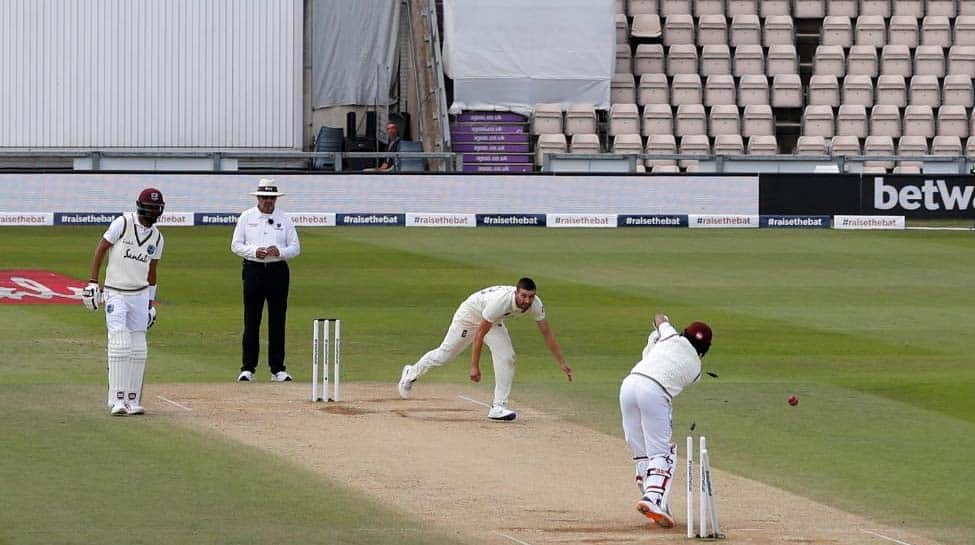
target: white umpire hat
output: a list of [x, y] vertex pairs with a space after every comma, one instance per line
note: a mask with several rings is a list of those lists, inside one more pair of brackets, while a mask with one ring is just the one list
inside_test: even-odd
[[259, 196], [271, 196], [276, 197], [286, 195], [279, 191], [277, 183], [274, 179], [268, 178], [261, 178], [258, 183], [258, 187], [256, 191], [250, 193], [250, 195]]

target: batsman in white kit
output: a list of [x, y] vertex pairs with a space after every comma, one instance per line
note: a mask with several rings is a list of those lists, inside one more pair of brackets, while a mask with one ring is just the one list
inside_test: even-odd
[[[141, 415], [145, 413], [141, 400], [147, 352], [146, 332], [155, 322], [156, 311], [152, 305], [156, 295], [156, 270], [163, 251], [164, 239], [155, 224], [163, 212], [165, 204], [161, 192], [154, 188], [147, 188], [141, 192], [136, 203], [137, 212], [125, 214], [114, 219], [99, 241], [92, 260], [90, 280], [82, 295], [83, 304], [94, 312], [104, 305], [108, 337], [107, 351], [109, 384], [108, 401], [111, 416]], [[100, 289], [98, 281], [102, 263], [107, 252], [108, 256], [104, 290]]]
[[547, 319], [542, 301], [536, 296], [537, 286], [531, 278], [521, 278], [515, 286], [496, 286], [483, 289], [469, 296], [456, 310], [449, 328], [440, 346], [428, 352], [416, 364], [404, 366], [398, 386], [400, 396], [409, 399], [414, 382], [432, 368], [449, 363], [469, 346], [473, 345], [470, 375], [472, 381], [479, 382], [481, 377], [479, 364], [482, 347], [486, 344], [491, 352], [495, 376], [494, 400], [487, 417], [493, 420], [510, 421], [516, 418], [516, 412], [506, 407], [515, 372], [515, 353], [509, 333], [503, 322], [509, 318], [530, 315], [534, 318], [548, 348], [570, 381], [573, 376]]
[[703, 322], [692, 322], [681, 333], [676, 330], [666, 315], [657, 313], [653, 322], [654, 328], [642, 353], [642, 358], [623, 381], [620, 390], [620, 406], [625, 439], [631, 450], [636, 468], [635, 478], [641, 497], [636, 506], [638, 511], [666, 529], [675, 525], [669, 502], [676, 460], [676, 445], [672, 443], [672, 400], [686, 387], [701, 379], [701, 358], [709, 351], [713, 331]]

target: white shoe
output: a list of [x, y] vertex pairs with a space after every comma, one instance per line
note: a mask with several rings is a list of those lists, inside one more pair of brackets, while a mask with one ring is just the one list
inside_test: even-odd
[[488, 414], [489, 419], [500, 421], [514, 421], [517, 415], [516, 412], [509, 409], [503, 405], [493, 405]]
[[124, 403], [119, 402], [114, 404], [113, 405], [109, 413], [113, 416], [126, 416], [129, 414], [127, 409]]
[[660, 526], [664, 528], [670, 528], [674, 526], [674, 520], [669, 512], [660, 506], [655, 501], [645, 495], [641, 500], [637, 502], [636, 507], [638, 511], [649, 519], [655, 522]]
[[401, 398], [406, 399], [411, 398], [411, 390], [414, 380], [409, 380], [408, 378], [412, 365], [405, 365], [402, 371], [401, 378], [398, 384], [398, 391]]
[[280, 371], [271, 375], [271, 382], [283, 382], [292, 381], [292, 377], [285, 371]]
[[250, 382], [254, 381], [254, 373], [250, 371], [242, 371], [239, 375], [237, 379], [238, 382]]
[[128, 415], [144, 415], [145, 411], [144, 407], [139, 405], [127, 405], [126, 409]]

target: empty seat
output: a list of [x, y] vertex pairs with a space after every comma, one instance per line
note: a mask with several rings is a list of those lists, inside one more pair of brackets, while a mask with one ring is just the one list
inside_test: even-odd
[[612, 104], [610, 111], [609, 134], [612, 136], [624, 134], [639, 134], [640, 130], [640, 121], [638, 109], [636, 104], [628, 103]]
[[570, 153], [581, 154], [596, 154], [602, 152], [598, 135], [593, 133], [579, 133], [572, 136], [570, 148]]
[[668, 80], [665, 74], [661, 73], [650, 73], [644, 74], [640, 77], [640, 85], [638, 97], [638, 103], [642, 105], [651, 104], [670, 104], [670, 96]]
[[759, 5], [760, 17], [765, 18], [775, 16], [791, 16], [791, 4], [790, 0], [760, 0]]
[[759, 11], [758, 4], [761, 0], [727, 0], [727, 14], [729, 17], [733, 17], [741, 15], [758, 15]]
[[[705, 135], [690, 135], [684, 136], [680, 139], [680, 155], [711, 155], [711, 150], [709, 138]], [[684, 168], [698, 164], [698, 160], [690, 159], [681, 159], [678, 164]]]
[[907, 89], [905, 79], [902, 75], [880, 75], [877, 80], [875, 99], [875, 104], [892, 105], [896, 106], [900, 108], [907, 106]]
[[742, 120], [742, 135], [745, 137], [775, 135], [775, 125], [774, 118], [771, 106], [767, 105], [749, 105], [744, 108]]
[[733, 77], [730, 75], [712, 75], [707, 78], [704, 91], [704, 105], [708, 107], [723, 104], [737, 104], [736, 99], [736, 89]]
[[728, 45], [724, 44], [718, 45], [707, 45], [703, 46], [700, 59], [700, 74], [704, 77], [717, 74], [731, 74], [731, 54]]
[[889, 18], [891, 14], [890, 0], [860, 0], [860, 14], [869, 14], [878, 16], [884, 18]]
[[961, 15], [955, 19], [953, 33], [953, 46], [975, 46], [975, 15]]
[[765, 75], [765, 60], [763, 50], [761, 46], [753, 45], [744, 45], [736, 48], [733, 61], [733, 75], [736, 77], [741, 77], [745, 75]]
[[[865, 138], [863, 153], [866, 156], [891, 156], [895, 154], [893, 138], [887, 135], [872, 135]], [[868, 161], [864, 162], [864, 169], [872, 167], [886, 169], [893, 168], [894, 164], [892, 160], [880, 160], [878, 161]]]
[[925, 12], [927, 16], [943, 16], [947, 18], [954, 18], [957, 14], [957, 9], [955, 4], [955, 0], [926, 0]]
[[865, 75], [874, 78], [878, 76], [879, 70], [879, 65], [877, 51], [874, 46], [864, 45], [856, 45], [850, 48], [847, 60], [847, 75]]
[[958, 16], [967, 15], [975, 15], [975, 0], [958, 0]]
[[738, 106], [745, 106], [755, 104], [769, 104], [769, 92], [768, 81], [765, 76], [757, 75], [745, 75], [740, 78], [738, 92]]
[[771, 106], [777, 108], [798, 108], [803, 106], [803, 92], [800, 75], [796, 74], [785, 74], [785, 75], [774, 76], [771, 93]]
[[812, 136], [800, 136], [797, 141], [796, 148], [796, 155], [805, 155], [820, 156], [827, 155], [827, 148], [825, 138], [817, 135]]
[[616, 44], [628, 43], [630, 33], [630, 29], [627, 17], [621, 13], [616, 13]]
[[929, 15], [924, 18], [921, 27], [921, 32], [920, 43], [923, 45], [928, 45], [946, 48], [950, 47], [952, 43], [952, 35], [950, 23], [948, 18], [944, 16], [933, 16]]
[[918, 26], [916, 17], [902, 15], [891, 17], [888, 28], [888, 44], [897, 45], [904, 45], [913, 48], [918, 46]]
[[719, 135], [714, 138], [714, 142], [713, 151], [715, 155], [742, 155], [744, 151], [743, 141], [741, 135]]
[[[675, 165], [657, 165], [651, 168], [651, 174], [675, 174], [680, 172], [680, 168]], [[639, 163], [637, 166], [640, 167]]]
[[970, 136], [966, 141], [965, 151], [965, 155], [969, 157], [975, 157], [975, 136]]
[[729, 43], [733, 48], [742, 45], [761, 45], [762, 29], [758, 15], [738, 15], [733, 18], [730, 29]]
[[950, 48], [948, 56], [947, 74], [952, 75], [964, 75], [970, 77], [975, 73], [975, 46], [959, 46], [957, 45]]
[[661, 37], [662, 33], [662, 28], [660, 18], [657, 14], [642, 14], [634, 17], [631, 31], [633, 38], [644, 39], [657, 39]]
[[616, 13], [619, 14], [626, 14], [626, 0], [617, 0], [615, 1]]
[[832, 137], [835, 133], [834, 124], [834, 116], [832, 107], [822, 105], [810, 105], [805, 108], [802, 119], [802, 134], [808, 136], [820, 136], [826, 138]]
[[957, 74], [959, 75], [949, 75], [944, 79], [942, 100], [942, 104], [947, 105], [960, 105], [970, 109], [975, 103], [975, 93], [973, 93], [973, 84], [970, 76]]
[[620, 73], [633, 73], [632, 58], [632, 53], [628, 44], [618, 44], [616, 47], [616, 53], [615, 72]]
[[544, 155], [550, 153], [565, 153], [567, 150], [567, 142], [564, 134], [544, 134], [540, 135], [536, 143], [536, 154], [535, 161], [537, 165], [544, 165]]
[[849, 17], [841, 16], [827, 16], [823, 21], [822, 26], [821, 39], [820, 43], [824, 45], [839, 46], [847, 48], [853, 45], [853, 27]]
[[792, 13], [795, 18], [820, 19], [826, 16], [825, 4], [824, 0], [793, 0]]
[[534, 105], [531, 128], [533, 134], [537, 135], [546, 134], [559, 134], [563, 133], [563, 122], [561, 105], [558, 103], [542, 103]]
[[924, 0], [893, 0], [892, 2], [893, 16], [904, 16], [916, 19], [918, 19], [924, 16]]
[[[314, 141], [314, 152], [343, 152], [344, 133], [343, 129], [325, 126], [321, 126]], [[334, 170], [335, 166], [335, 156], [328, 156], [316, 157], [312, 163], [312, 167], [316, 170]]]
[[831, 140], [829, 154], [835, 157], [844, 156], [857, 156], [861, 154], [860, 145], [860, 140], [857, 136], [837, 135]]
[[[648, 137], [645, 153], [651, 155], [663, 155], [661, 154], [674, 155], [677, 153], [676, 138], [670, 134], [655, 134]], [[646, 159], [646, 167], [667, 166], [676, 166], [677, 163], [675, 159]]]
[[692, 104], [690, 105], [683, 105], [678, 107], [675, 122], [675, 135], [681, 137], [691, 135], [707, 135], [707, 121], [703, 104]]
[[826, 10], [827, 16], [837, 16], [856, 17], [858, 14], [858, 0], [827, 0], [827, 8]]
[[778, 148], [775, 136], [767, 135], [760, 135], [748, 138], [747, 149], [747, 154], [751, 155], [770, 156], [778, 154]]
[[629, 73], [615, 73], [612, 78], [611, 85], [611, 103], [636, 103], [636, 92], [633, 74]]
[[666, 61], [666, 72], [668, 76], [673, 76], [677, 74], [698, 74], [698, 56], [697, 47], [691, 44], [672, 45], [669, 49]]
[[[882, 16], [874, 15], [860, 15], [857, 19], [855, 27], [855, 43], [858, 45], [868, 45], [876, 47], [883, 47], [887, 42], [887, 31], [885, 21]], [[863, 13], [873, 13], [871, 12], [863, 11]]]
[[833, 75], [841, 79], [845, 74], [846, 70], [846, 62], [843, 48], [840, 46], [821, 45], [816, 48], [814, 59], [813, 74], [818, 75]]
[[922, 174], [922, 167], [923, 163], [914, 161], [910, 162], [902, 162], [892, 170], [892, 174]]
[[596, 118], [594, 106], [591, 104], [582, 103], [584, 104], [572, 104], [568, 106], [566, 113], [565, 132], [570, 135], [583, 134], [596, 134]]
[[664, 50], [662, 44], [638, 44], [635, 55], [633, 59], [634, 73], [640, 75], [651, 73], [664, 73]]
[[703, 104], [703, 91], [700, 76], [696, 74], [679, 74], [673, 77], [671, 88], [671, 104], [675, 106], [686, 104]]
[[698, 22], [697, 43], [701, 46], [722, 44], [727, 46], [728, 40], [728, 36], [727, 19], [722, 15], [705, 15], [700, 18]]
[[926, 105], [932, 107], [936, 107], [940, 105], [941, 99], [941, 92], [938, 80], [935, 76], [923, 75], [916, 75], [910, 80], [909, 91], [909, 104], [916, 105]]
[[660, 4], [660, 13], [662, 16], [681, 15], [692, 15], [691, 4], [691, 0], [659, 0]]
[[[927, 139], [921, 136], [915, 136], [905, 135], [898, 140], [897, 149], [897, 156], [919, 157], [928, 155], [928, 150]], [[922, 161], [898, 161], [897, 166], [902, 168], [907, 167], [911, 167], [913, 172], [919, 172], [922, 165]]]
[[937, 136], [933, 139], [930, 151], [932, 155], [949, 156], [957, 157], [963, 155], [964, 151], [962, 145], [962, 139], [958, 136]]
[[711, 108], [709, 118], [709, 134], [712, 136], [732, 134], [736, 135], [741, 134], [740, 124], [740, 115], [737, 106], [731, 105], [719, 105]]
[[964, 138], [969, 136], [969, 119], [964, 106], [956, 105], [947, 105], [939, 107], [937, 118], [937, 127], [936, 136], [956, 136], [960, 138]]
[[874, 103], [874, 92], [872, 80], [869, 76], [861, 75], [849, 75], [844, 80], [842, 91], [842, 103], [848, 105], [860, 105], [866, 107], [871, 107]]
[[665, 45], [695, 44], [694, 21], [692, 15], [675, 15], [666, 18], [663, 27], [663, 41]]
[[865, 106], [861, 105], [847, 104], [843, 104], [839, 108], [836, 120], [836, 135], [841, 136], [854, 136], [858, 138], [865, 138], [868, 134], [868, 120]]
[[906, 78], [912, 77], [913, 71], [913, 67], [910, 49], [905, 45], [888, 45], [883, 47], [881, 57], [881, 74], [896, 75], [900, 75]]
[[700, 17], [704, 15], [719, 15], [725, 13], [724, 0], [696, 0], [693, 7], [695, 16]]
[[936, 135], [935, 124], [935, 118], [933, 110], [930, 106], [916, 105], [909, 105], [904, 109], [903, 126], [903, 136], [921, 136], [927, 138], [932, 138]]
[[767, 17], [763, 28], [763, 44], [767, 47], [774, 45], [790, 45], [795, 43], [795, 38], [794, 23], [792, 17], [787, 15], [779, 15]]
[[627, 6], [627, 14], [632, 17], [643, 14], [658, 14], [659, 12], [658, 0], [627, 0], [626, 4]]
[[647, 136], [655, 134], [665, 134], [672, 135], [674, 131], [673, 114], [671, 107], [665, 104], [650, 104], [645, 106], [642, 121], [642, 135]]
[[798, 74], [798, 56], [795, 46], [777, 44], [769, 47], [766, 65], [766, 75], [771, 77], [776, 75], [785, 74]]
[[870, 136], [885, 136], [895, 138], [900, 137], [902, 133], [900, 111], [896, 106], [890, 105], [876, 105], [871, 109], [870, 122]]
[[622, 134], [614, 137], [611, 152], [615, 154], [637, 155], [643, 153], [643, 145], [642, 140], [639, 134]]
[[834, 75], [813, 75], [809, 81], [809, 105], [826, 105], [832, 107], [838, 107], [840, 103], [840, 90], [838, 80]]
[[946, 75], [945, 58], [942, 48], [938, 46], [920, 46], [915, 49], [914, 64], [914, 75], [932, 75], [942, 79]]

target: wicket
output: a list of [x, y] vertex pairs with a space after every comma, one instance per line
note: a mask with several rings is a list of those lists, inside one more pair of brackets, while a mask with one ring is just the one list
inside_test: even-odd
[[[337, 318], [317, 318], [313, 320], [312, 383], [312, 401], [340, 401], [340, 369], [341, 347], [341, 320]], [[329, 393], [330, 371], [330, 330], [334, 325], [334, 350], [332, 360], [334, 366], [333, 381], [334, 395]], [[320, 396], [318, 391], [319, 363], [320, 359], [322, 363], [322, 387]]]
[[710, 459], [705, 436], [699, 436], [699, 484], [696, 488], [698, 492], [699, 516], [699, 532], [695, 535], [694, 528], [694, 453], [693, 455], [694, 445], [693, 437], [689, 436], [686, 439], [686, 474], [687, 500], [687, 538], [722, 538], [711, 478]]

